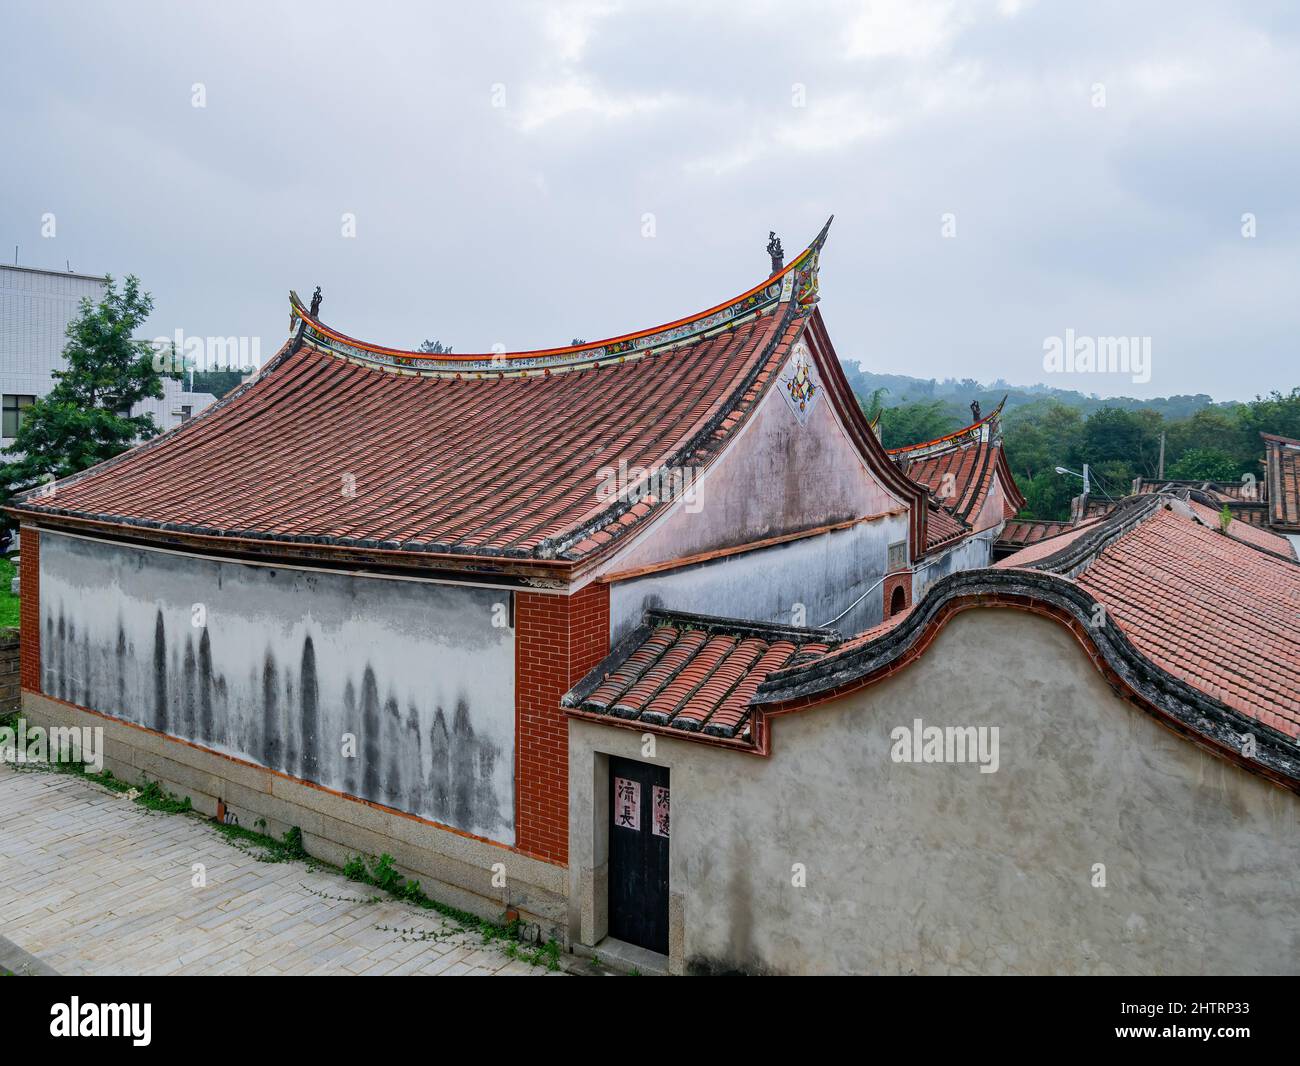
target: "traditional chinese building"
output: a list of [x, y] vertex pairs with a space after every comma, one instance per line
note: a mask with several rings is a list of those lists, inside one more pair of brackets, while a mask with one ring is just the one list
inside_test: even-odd
[[[938, 574], [989, 561], [986, 538], [1017, 500], [989, 418], [956, 435], [890, 456], [878, 443], [847, 384], [816, 304], [824, 229], [810, 246], [749, 289], [700, 313], [604, 341], [510, 354], [458, 355], [406, 352], [350, 338], [293, 296], [291, 338], [260, 374], [187, 424], [21, 502], [23, 704], [32, 719], [104, 726], [111, 770], [127, 778], [154, 777], [207, 812], [281, 830], [301, 826], [308, 850], [332, 860], [387, 851], [437, 895], [489, 915], [508, 908], [564, 938], [571, 925], [569, 723], [559, 700], [654, 610], [711, 613], [790, 638], [757, 639], [713, 665], [727, 677], [785, 665], [829, 625], [855, 633], [905, 609]], [[701, 735], [733, 739], [745, 715], [701, 723]]]
[[[570, 723], [570, 884], [574, 943], [596, 946], [614, 938], [657, 943], [674, 971], [819, 973], [1296, 973], [1300, 893], [1293, 874], [1300, 856], [1300, 573], [1285, 538], [1220, 514], [1185, 491], [1128, 497], [1106, 518], [1041, 541], [992, 567], [953, 573], [935, 583], [915, 606], [854, 637], [656, 609], [565, 697]], [[671, 796], [671, 836], [666, 839], [656, 811]]]

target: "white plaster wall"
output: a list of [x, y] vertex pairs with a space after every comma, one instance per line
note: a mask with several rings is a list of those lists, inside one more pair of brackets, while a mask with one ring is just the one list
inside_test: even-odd
[[975, 535], [960, 543], [957, 547], [941, 552], [936, 556], [922, 560], [918, 565], [913, 580], [913, 603], [918, 603], [931, 586], [950, 573], [990, 566], [992, 559], [992, 545], [1001, 526]]
[[908, 529], [906, 514], [865, 523], [835, 532], [613, 584], [610, 596], [611, 639], [614, 644], [639, 624], [645, 609], [655, 607], [760, 621], [811, 626], [830, 625], [847, 635], [870, 627], [883, 619], [883, 586], [877, 584], [885, 574], [888, 544], [907, 539]]
[[[252, 565], [141, 549], [44, 532], [40, 551], [41, 663], [44, 693], [505, 844], [514, 843], [514, 634], [508, 623], [509, 592]], [[355, 757], [344, 756], [344, 734], [356, 736]]]
[[[980, 608], [955, 616], [919, 660], [885, 681], [849, 697], [773, 720], [772, 758], [747, 756], [660, 735], [653, 761], [671, 767], [672, 819], [670, 866], [675, 965], [700, 969], [824, 973], [1296, 974], [1300, 967], [1300, 798], [1201, 750], [1115, 695], [1065, 628], [1047, 619], [1008, 609]], [[639, 732], [573, 719], [570, 730], [572, 935], [601, 936], [606, 863], [599, 752], [644, 760]], [[931, 726], [999, 726], [999, 770], [985, 775], [975, 765], [893, 763], [890, 732], [917, 719]], [[1105, 864], [1105, 887], [1094, 887], [1095, 864]], [[794, 885], [796, 863], [805, 871], [805, 886]]]
[[601, 573], [616, 572], [892, 510], [902, 505], [875, 479], [840, 425], [823, 388], [805, 425], [800, 424], [781, 393], [779, 381], [766, 395], [745, 426], [698, 483], [697, 513], [680, 504], [652, 527], [651, 531], [602, 567]]

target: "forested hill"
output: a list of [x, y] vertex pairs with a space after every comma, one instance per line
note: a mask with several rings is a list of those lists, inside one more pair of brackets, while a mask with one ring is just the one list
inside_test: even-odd
[[844, 370], [868, 418], [880, 414], [881, 441], [890, 448], [938, 438], [971, 422], [970, 402], [977, 399], [986, 415], [1006, 395], [1003, 430], [1005, 452], [1017, 484], [1027, 499], [1025, 517], [1067, 519], [1070, 498], [1079, 492], [1079, 479], [1055, 472], [1058, 465], [1077, 471], [1087, 462], [1098, 492], [1116, 497], [1126, 494], [1134, 477], [1156, 478], [1160, 465], [1163, 438], [1164, 476], [1178, 479], [1234, 481], [1262, 476], [1262, 431], [1300, 439], [1300, 386], [1245, 402], [1215, 403], [1209, 395], [1179, 396], [1142, 401], [1131, 398], [1102, 399], [1073, 391], [1040, 386], [1013, 386], [1001, 381], [986, 385], [970, 379], [937, 381], [865, 372], [846, 362]]
[[856, 362], [842, 361], [845, 373], [855, 393], [865, 402], [880, 388], [888, 391], [880, 397], [884, 406], [891, 407], [906, 403], [929, 403], [941, 400], [955, 411], [967, 415], [970, 402], [978, 398], [985, 412], [1007, 395], [1007, 410], [1044, 399], [1053, 399], [1076, 409], [1085, 416], [1104, 407], [1132, 410], [1153, 410], [1170, 420], [1185, 418], [1206, 407], [1229, 409], [1239, 405], [1236, 401], [1217, 403], [1207, 394], [1181, 395], [1144, 400], [1129, 397], [1101, 398], [1073, 390], [1055, 388], [1040, 384], [1027, 386], [1012, 385], [1000, 380], [987, 385], [971, 379], [924, 379], [898, 374], [875, 373], [860, 369]]

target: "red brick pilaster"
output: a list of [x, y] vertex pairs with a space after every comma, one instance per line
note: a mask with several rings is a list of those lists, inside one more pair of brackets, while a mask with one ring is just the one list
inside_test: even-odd
[[23, 526], [20, 530], [20, 684], [23, 689], [39, 692], [41, 688], [40, 653], [39, 566], [39, 532], [34, 528]]
[[903, 571], [889, 575], [885, 578], [883, 587], [884, 601], [884, 612], [883, 616], [886, 620], [898, 612], [891, 611], [891, 606], [894, 601], [895, 590], [901, 588], [903, 592], [903, 610], [912, 605], [912, 582], [913, 576], [910, 571]]
[[567, 721], [558, 703], [566, 691], [609, 652], [609, 586], [593, 584], [572, 596], [516, 592], [516, 844], [520, 849], [561, 864], [567, 863], [568, 793]]

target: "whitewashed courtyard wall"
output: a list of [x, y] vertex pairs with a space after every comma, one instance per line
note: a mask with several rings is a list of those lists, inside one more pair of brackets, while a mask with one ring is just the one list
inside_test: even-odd
[[[45, 694], [333, 789], [505, 844], [514, 844], [514, 631], [509, 627], [508, 592], [435, 583], [246, 564], [45, 533], [40, 552], [41, 668]], [[345, 734], [356, 737], [355, 756], [344, 755]]]

